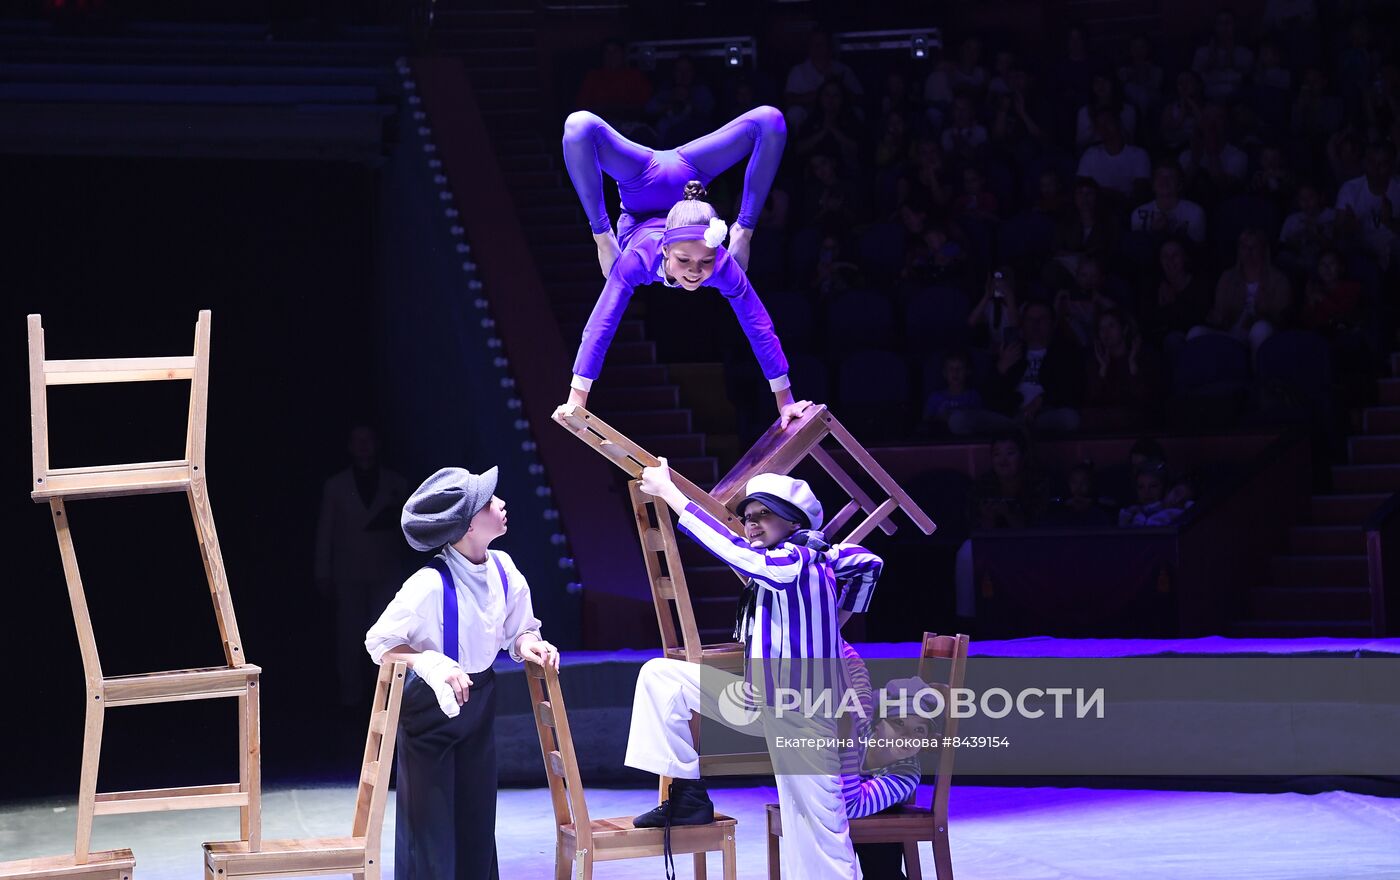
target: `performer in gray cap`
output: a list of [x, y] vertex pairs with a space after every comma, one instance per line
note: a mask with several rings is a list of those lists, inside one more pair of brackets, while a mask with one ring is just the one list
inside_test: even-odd
[[499, 877], [494, 839], [497, 787], [493, 661], [503, 649], [514, 659], [559, 666], [558, 650], [540, 638], [540, 621], [533, 615], [529, 586], [507, 553], [487, 546], [507, 531], [506, 503], [494, 495], [499, 471], [494, 466], [479, 476], [461, 468], [443, 468], [424, 481], [404, 506], [400, 526], [414, 550], [436, 553], [427, 566], [410, 577], [366, 635], [366, 647], [376, 664], [404, 659], [411, 670], [401, 709], [397, 753], [398, 770], [395, 875], [400, 880], [495, 880]]

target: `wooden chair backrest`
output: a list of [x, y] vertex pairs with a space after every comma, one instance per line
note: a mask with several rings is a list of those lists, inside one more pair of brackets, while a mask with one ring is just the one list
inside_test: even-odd
[[352, 836], [366, 840], [367, 859], [378, 859], [384, 812], [386, 804], [403, 692], [406, 682], [407, 666], [403, 661], [382, 664], [376, 683], [363, 763], [357, 791], [355, 811], [352, 826]]
[[553, 668], [528, 661], [524, 664], [531, 703], [549, 786], [556, 825], [574, 824], [578, 851], [593, 851], [590, 820], [558, 674]]
[[200, 310], [196, 324], [193, 354], [188, 356], [59, 360], [47, 360], [41, 314], [28, 315], [28, 333], [33, 474], [36, 486], [42, 486], [50, 470], [47, 409], [47, 387], [55, 385], [191, 380], [191, 390], [184, 459], [197, 477], [204, 473], [205, 460], [211, 314], [210, 310]]
[[[969, 639], [968, 635], [960, 634], [949, 636], [926, 632], [923, 637], [918, 670], [918, 677], [943, 693], [945, 707], [950, 705], [950, 691], [963, 687]], [[954, 748], [939, 749], [939, 760], [930, 813], [935, 827], [946, 826], [947, 810], [955, 753]], [[931, 678], [935, 660], [950, 660], [947, 681], [936, 681]], [[945, 709], [942, 736], [956, 737], [957, 719]]]
[[664, 649], [683, 649], [687, 662], [701, 662], [702, 644], [669, 509], [664, 502], [642, 492], [634, 479], [628, 485], [644, 556], [644, 562], [653, 593], [653, 601]]

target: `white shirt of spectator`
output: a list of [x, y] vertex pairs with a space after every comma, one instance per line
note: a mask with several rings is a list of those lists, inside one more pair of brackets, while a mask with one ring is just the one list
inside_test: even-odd
[[1206, 231], [1206, 219], [1204, 210], [1198, 203], [1179, 198], [1177, 204], [1171, 211], [1164, 212], [1157, 204], [1155, 200], [1145, 203], [1134, 210], [1131, 219], [1131, 228], [1135, 231], [1154, 231], [1157, 217], [1165, 215], [1166, 219], [1166, 232], [1173, 234], [1184, 234], [1195, 243], [1204, 242]]
[[[1076, 130], [1076, 145], [1081, 148], [1086, 147], [1099, 141], [1091, 110], [1087, 104], [1079, 109], [1077, 117]], [[1125, 139], [1132, 140], [1135, 134], [1137, 118], [1137, 112], [1131, 103], [1124, 103], [1119, 115]]]
[[[1345, 182], [1339, 189], [1336, 208], [1339, 213], [1348, 209], [1355, 215], [1360, 225], [1360, 234], [1367, 250], [1380, 260], [1382, 267], [1387, 267], [1393, 252], [1397, 246], [1397, 235], [1381, 219], [1381, 196], [1372, 193], [1364, 175]], [[1391, 177], [1384, 197], [1389, 203], [1392, 218], [1400, 217], [1400, 177]]]
[[1028, 405], [1044, 393], [1044, 388], [1039, 379], [1041, 368], [1048, 349], [1040, 348], [1038, 349], [1028, 349], [1025, 353], [1026, 367], [1021, 380], [1018, 386], [1018, 390], [1021, 395], [1023, 407]]
[[1145, 149], [1127, 144], [1117, 155], [1110, 155], [1102, 145], [1095, 145], [1086, 150], [1080, 160], [1077, 172], [1079, 176], [1092, 178], [1102, 187], [1127, 195], [1131, 193], [1136, 181], [1147, 179], [1152, 172], [1149, 157]]
[[[1248, 173], [1248, 158], [1246, 153], [1233, 145], [1227, 143], [1222, 147], [1220, 155], [1220, 162], [1222, 170], [1226, 177], [1235, 180], [1243, 180]], [[1190, 174], [1196, 169], [1196, 161], [1192, 149], [1188, 148], [1179, 155], [1179, 164], [1185, 173]]]
[[987, 73], [983, 67], [977, 66], [970, 72], [964, 72], [959, 69], [949, 71], [941, 68], [933, 70], [925, 80], [924, 95], [926, 103], [950, 105], [953, 100], [955, 91], [962, 89], [980, 90], [987, 84]]
[[815, 92], [830, 78], [838, 79], [850, 95], [863, 95], [863, 90], [859, 81], [849, 67], [836, 60], [831, 61], [829, 73], [824, 76], [809, 60], [805, 60], [791, 68], [787, 77], [785, 91], [791, 94], [803, 94]]
[[1336, 220], [1336, 211], [1329, 207], [1323, 207], [1316, 218], [1310, 219], [1301, 211], [1295, 211], [1286, 218], [1280, 232], [1279, 240], [1282, 244], [1292, 247], [1302, 246], [1304, 238], [1311, 232], [1329, 237]]

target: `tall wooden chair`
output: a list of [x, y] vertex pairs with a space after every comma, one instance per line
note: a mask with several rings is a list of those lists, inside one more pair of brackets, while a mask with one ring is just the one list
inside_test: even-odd
[[[919, 807], [912, 802], [875, 815], [849, 821], [849, 832], [853, 843], [899, 843], [903, 845], [906, 877], [922, 878], [918, 845], [919, 841], [931, 841], [937, 880], [953, 880], [948, 832], [947, 809], [955, 752], [953, 748], [941, 748], [937, 774], [929, 807]], [[960, 688], [963, 684], [969, 639], [967, 635], [942, 636], [932, 633], [924, 633], [918, 672], [920, 678], [943, 693], [947, 706], [950, 689]], [[767, 807], [768, 860], [770, 880], [781, 880], [780, 860], [781, 816], [779, 805], [770, 803]], [[929, 680], [933, 660], [950, 660], [948, 682], [937, 682]], [[957, 719], [945, 712], [942, 736], [956, 737]]]
[[[30, 487], [33, 501], [48, 504], [56, 533], [87, 683], [86, 712], [73, 865], [96, 863], [89, 851], [94, 815], [201, 808], [239, 807], [241, 839], [256, 850], [260, 836], [260, 803], [259, 668], [245, 661], [208, 495], [205, 458], [211, 312], [200, 311], [191, 356], [47, 360], [41, 315], [28, 316], [28, 331], [33, 480]], [[104, 498], [179, 491], [186, 495], [197, 535], [226, 662], [224, 666], [117, 676], [103, 674], [69, 522], [67, 502], [72, 499]], [[239, 782], [233, 783], [106, 793], [96, 792], [105, 711], [110, 707], [217, 698], [237, 698], [239, 733]], [[180, 460], [65, 468], [50, 467], [47, 388], [56, 385], [163, 381], [188, 380], [191, 386], [184, 457]], [[103, 858], [129, 859], [129, 851], [117, 851]]]
[[381, 849], [382, 827], [407, 667], [403, 661], [383, 664], [377, 679], [350, 835], [341, 837], [265, 840], [256, 852], [247, 841], [208, 842], [204, 843], [205, 880], [228, 878], [263, 878], [348, 873], [359, 880], [378, 880], [382, 870]]
[[[664, 831], [660, 828], [634, 828], [631, 817], [593, 819], [589, 814], [557, 671], [550, 667], [526, 662], [525, 671], [552, 800], [556, 830], [555, 880], [591, 880], [595, 862], [661, 856], [664, 852]], [[693, 853], [695, 878], [706, 878], [706, 853], [716, 850], [722, 854], [724, 880], [737, 879], [735, 834], [737, 821], [717, 813], [713, 824], [672, 827], [670, 834], [673, 853]]]

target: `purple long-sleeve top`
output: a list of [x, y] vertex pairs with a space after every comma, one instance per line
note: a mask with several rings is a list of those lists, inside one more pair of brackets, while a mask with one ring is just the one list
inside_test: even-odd
[[[573, 368], [573, 387], [587, 392], [601, 371], [605, 356], [636, 287], [659, 282], [671, 287], [677, 286], [667, 282], [662, 265], [661, 238], [665, 223], [664, 217], [645, 221], [632, 230], [626, 249], [615, 263], [602, 292], [586, 324]], [[703, 283], [702, 287], [717, 289], [729, 302], [748, 340], [770, 387], [775, 393], [789, 387], [788, 364], [770, 317], [743, 270], [722, 246], [717, 248], [714, 272]]]

